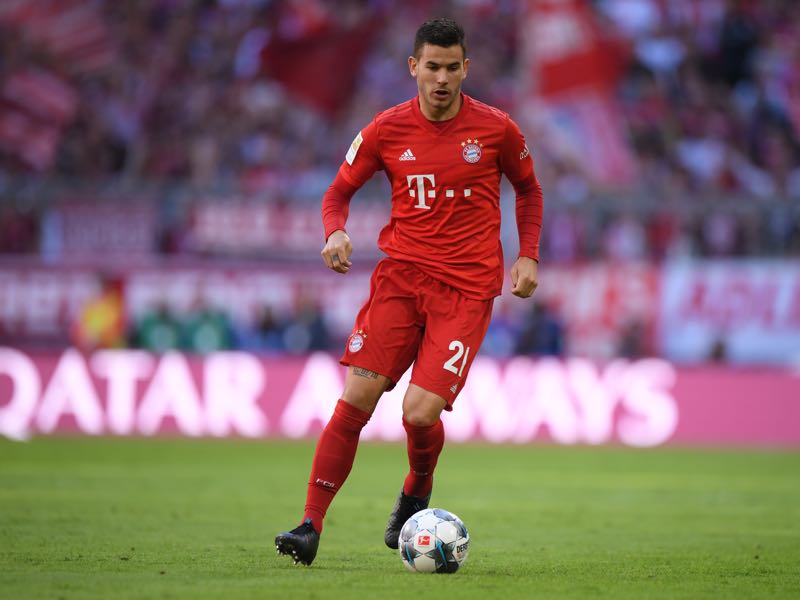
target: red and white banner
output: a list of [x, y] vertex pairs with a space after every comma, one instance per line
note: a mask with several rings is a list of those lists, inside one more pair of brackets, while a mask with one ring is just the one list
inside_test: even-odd
[[659, 337], [662, 354], [676, 361], [696, 361], [708, 358], [714, 346], [722, 344], [726, 360], [742, 363], [800, 363], [800, 265], [795, 261], [748, 260], [750, 261], [681, 262], [666, 264], [662, 276]]
[[[607, 360], [619, 355], [622, 333], [631, 326], [640, 329], [642, 349], [678, 362], [707, 360], [716, 342], [725, 344], [728, 359], [740, 363], [790, 364], [800, 355], [800, 266], [788, 261], [670, 263], [660, 269], [645, 263], [601, 264], [567, 267], [542, 266], [535, 300], [549, 305], [565, 326], [567, 354]], [[104, 272], [122, 279], [128, 316], [131, 322], [165, 304], [175, 315], [185, 314], [198, 300], [224, 311], [238, 326], [252, 326], [266, 305], [277, 315], [291, 315], [302, 299], [316, 299], [335, 338], [349, 334], [356, 312], [367, 298], [372, 258], [355, 257], [357, 268], [344, 276], [328, 271], [317, 261], [299, 266], [246, 266], [226, 267], [206, 263], [129, 267]], [[23, 346], [33, 340], [63, 341], [82, 306], [100, 291], [100, 272], [84, 267], [58, 267], [12, 263], [0, 267], [0, 344]], [[495, 303], [495, 317], [515, 326], [524, 324], [534, 303], [511, 296], [507, 290]]]
[[[320, 261], [301, 268], [286, 266], [267, 268], [254, 266], [230, 268], [199, 263], [195, 266], [132, 267], [105, 272], [122, 280], [128, 317], [131, 322], [163, 305], [177, 315], [186, 314], [198, 300], [224, 311], [237, 325], [252, 326], [265, 306], [270, 306], [276, 315], [291, 315], [302, 298], [316, 299], [334, 336], [343, 337], [350, 333], [356, 313], [368, 296], [370, 271], [375, 261], [360, 255], [353, 258], [358, 267], [344, 276], [325, 270]], [[578, 267], [542, 267], [536, 298], [552, 307], [566, 328], [567, 353], [603, 359], [613, 357], [618, 351], [619, 332], [633, 321], [643, 324], [645, 347], [652, 346], [652, 326], [657, 320], [659, 272], [646, 263], [611, 266], [598, 264]], [[48, 337], [63, 340], [83, 305], [100, 291], [100, 273], [85, 268], [9, 267], [0, 266], [0, 343], [23, 345], [27, 339]], [[495, 312], [521, 327], [534, 303], [511, 296], [507, 289], [495, 304]]]
[[[86, 356], [71, 348], [60, 354], [31, 354], [0, 347], [0, 434], [15, 439], [58, 433], [149, 436], [158, 435], [272, 437], [298, 438], [316, 435], [332, 413], [343, 384], [344, 369], [328, 354], [317, 354], [304, 358], [261, 358], [247, 353], [217, 353], [202, 358], [173, 353], [158, 356], [139, 351], [102, 351]], [[563, 361], [517, 358], [505, 363], [478, 356], [453, 412], [443, 415], [448, 438], [454, 442], [478, 439], [501, 443], [525, 443], [542, 440], [563, 444], [619, 443], [640, 448], [670, 443], [707, 444], [800, 445], [800, 375], [778, 370], [749, 371], [716, 368], [680, 369], [663, 360], [616, 361], [600, 366], [583, 358]], [[409, 376], [408, 372], [393, 391], [384, 396], [361, 438], [392, 441], [405, 439], [400, 408]]]
[[[539, 273], [540, 284], [536, 292], [535, 298], [546, 303], [554, 309], [561, 319], [566, 329], [568, 345], [566, 349], [568, 354], [607, 359], [617, 355], [620, 331], [634, 323], [640, 324], [643, 331], [645, 348], [652, 347], [654, 331], [651, 325], [656, 322], [660, 289], [660, 271], [652, 265], [645, 263], [623, 263], [615, 265], [597, 263], [571, 267], [550, 267], [543, 265]], [[513, 302], [519, 313], [528, 309], [530, 303], [507, 296], [503, 299]]]
[[35, 340], [41, 342], [45, 338], [58, 341], [64, 340], [83, 306], [101, 291], [101, 274], [111, 275], [120, 278], [124, 292], [127, 313], [131, 322], [163, 305], [176, 315], [185, 314], [199, 300], [210, 306], [223, 310], [237, 325], [254, 325], [265, 306], [270, 306], [277, 315], [292, 314], [301, 298], [326, 299], [321, 304], [327, 323], [336, 332], [344, 336], [351, 329], [355, 313], [368, 295], [370, 271], [362, 268], [343, 277], [318, 266], [311, 281], [307, 274], [308, 269], [285, 266], [277, 268], [227, 268], [199, 263], [195, 266], [173, 266], [116, 268], [110, 265], [103, 270], [78, 267], [51, 268], [40, 265], [0, 266], [0, 342], [17, 346]]
[[32, 339], [43, 338], [65, 340], [70, 327], [84, 305], [100, 291], [100, 282], [96, 273], [87, 269], [49, 269], [39, 266], [33, 267], [20, 266], [12, 268], [0, 267], [0, 337], [5, 343], [24, 344]]

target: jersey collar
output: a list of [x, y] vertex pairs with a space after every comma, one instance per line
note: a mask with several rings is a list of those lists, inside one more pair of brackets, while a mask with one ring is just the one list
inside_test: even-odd
[[471, 98], [462, 92], [460, 93], [462, 104], [458, 113], [453, 118], [448, 120], [444, 126], [438, 126], [429, 121], [421, 111], [419, 104], [419, 96], [416, 97], [411, 100], [412, 111], [419, 124], [427, 131], [436, 136], [444, 135], [450, 132], [455, 126], [459, 122], [464, 118], [469, 111], [471, 106]]

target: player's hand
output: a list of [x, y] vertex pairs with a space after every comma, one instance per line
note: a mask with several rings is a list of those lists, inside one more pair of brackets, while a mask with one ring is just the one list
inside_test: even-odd
[[349, 258], [352, 252], [352, 245], [349, 237], [344, 230], [336, 230], [329, 236], [325, 245], [321, 252], [321, 255], [327, 267], [339, 273], [347, 273], [352, 264]]
[[523, 298], [527, 298], [531, 296], [538, 285], [537, 273], [538, 269], [538, 262], [531, 258], [522, 256], [517, 259], [511, 270], [512, 293], [517, 296]]

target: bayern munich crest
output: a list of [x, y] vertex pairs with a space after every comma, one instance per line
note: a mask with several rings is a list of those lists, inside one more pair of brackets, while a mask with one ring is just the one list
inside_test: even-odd
[[358, 352], [363, 348], [365, 335], [360, 331], [352, 334], [350, 337], [348, 344], [348, 348], [349, 352], [354, 353]]
[[467, 139], [466, 142], [461, 142], [462, 150], [462, 155], [465, 161], [472, 164], [477, 163], [481, 158], [483, 145], [476, 139]]

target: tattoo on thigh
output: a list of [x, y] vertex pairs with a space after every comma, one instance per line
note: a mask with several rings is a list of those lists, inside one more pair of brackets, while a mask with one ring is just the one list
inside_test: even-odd
[[379, 375], [378, 373], [363, 368], [357, 367], [353, 367], [353, 373], [358, 376], [373, 379], [377, 379]]

